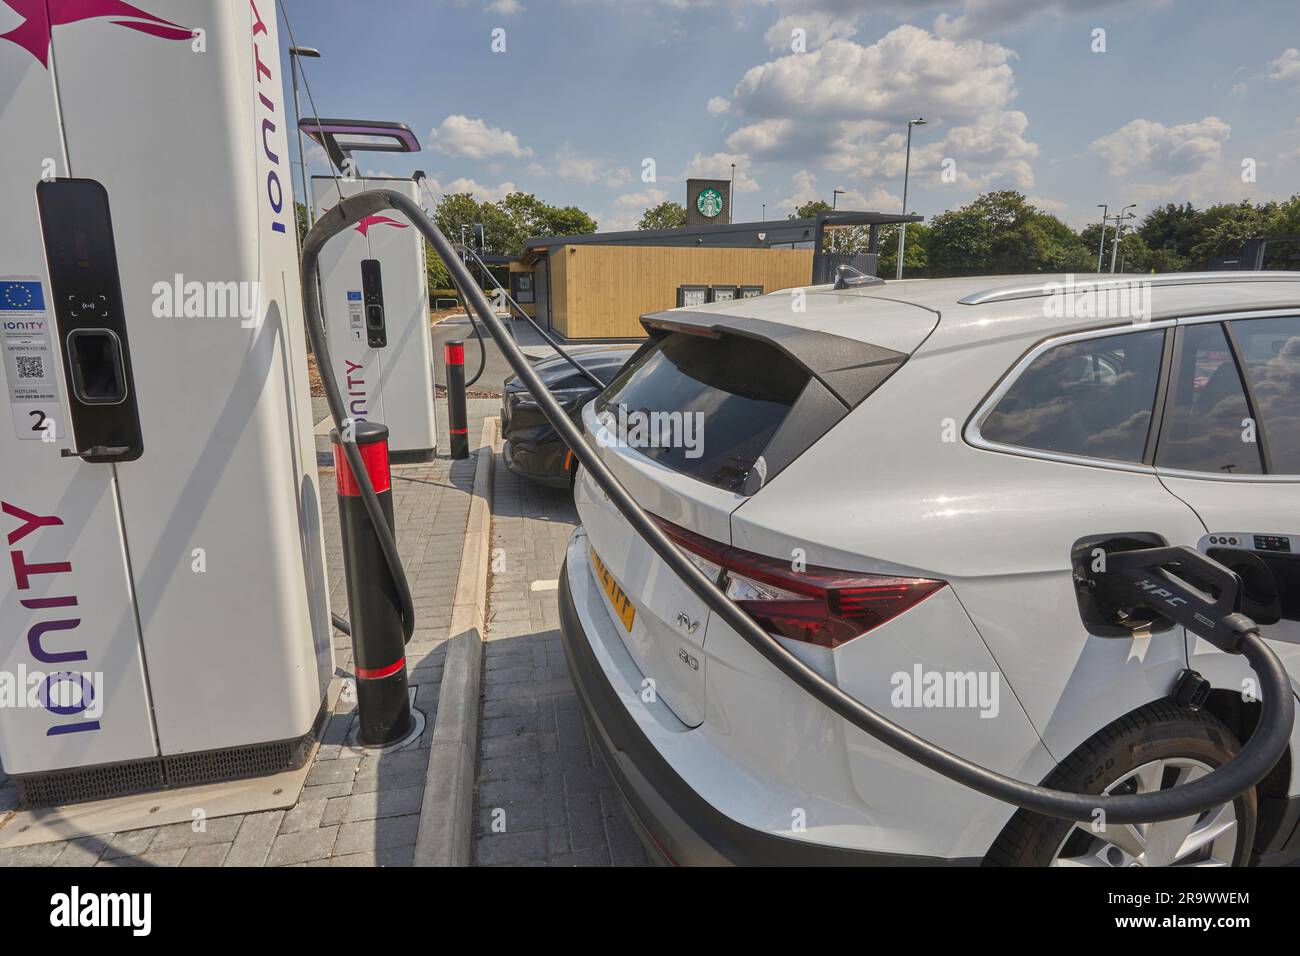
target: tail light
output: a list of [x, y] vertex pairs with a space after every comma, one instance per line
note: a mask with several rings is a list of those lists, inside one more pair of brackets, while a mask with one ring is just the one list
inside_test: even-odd
[[833, 649], [887, 622], [945, 586], [944, 580], [864, 574], [813, 566], [795, 570], [792, 563], [725, 546], [657, 518], [658, 524], [698, 568], [713, 580], [764, 629], [774, 635]]

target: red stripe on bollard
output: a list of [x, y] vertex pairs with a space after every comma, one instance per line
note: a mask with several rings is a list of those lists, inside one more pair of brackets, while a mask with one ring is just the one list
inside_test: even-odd
[[446, 364], [459, 365], [464, 365], [464, 347], [462, 343], [447, 343], [444, 347], [444, 360]]
[[[389, 490], [391, 486], [387, 439], [357, 446], [364, 465], [376, 493]], [[360, 495], [360, 490], [341, 445], [336, 443], [333, 447], [337, 477], [337, 493], [342, 496], [356, 497]]]
[[391, 664], [381, 668], [368, 669], [359, 667], [355, 668], [356, 676], [361, 679], [381, 679], [389, 676], [401, 670], [405, 667], [405, 658], [403, 657]]

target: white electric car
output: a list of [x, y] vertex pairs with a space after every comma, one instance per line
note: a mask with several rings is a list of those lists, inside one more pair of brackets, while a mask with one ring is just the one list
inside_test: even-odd
[[[586, 440], [699, 567], [793, 653], [864, 704], [950, 751], [1022, 780], [1078, 793], [1143, 793], [1188, 782], [1227, 762], [1249, 735], [1259, 709], [1247, 663], [1159, 620], [1103, 616], [1080, 587], [1081, 563], [1109, 550], [1166, 544], [1194, 546], [1239, 572], [1246, 588], [1242, 611], [1254, 617], [1295, 681], [1300, 678], [1300, 273], [1214, 273], [1075, 280], [1067, 276], [890, 281], [860, 279], [642, 317], [651, 338], [607, 389], [582, 411]], [[925, 769], [846, 723], [777, 671], [679, 581], [584, 473], [575, 487], [580, 518], [561, 576], [560, 618], [572, 675], [592, 729], [647, 845], [675, 864], [972, 863], [1109, 866], [1276, 864], [1300, 858], [1300, 734], [1271, 774], [1236, 801], [1195, 817], [1155, 825], [1090, 827], [1015, 810]], [[1180, 695], [1199, 674], [1213, 688], [1200, 707]]]

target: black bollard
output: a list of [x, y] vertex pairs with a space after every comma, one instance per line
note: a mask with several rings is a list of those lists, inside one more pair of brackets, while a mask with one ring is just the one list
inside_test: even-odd
[[[335, 458], [337, 487], [359, 719], [358, 742], [366, 746], [383, 746], [398, 741], [411, 729], [411, 719], [403, 630], [396, 588], [351, 468], [344, 453], [337, 429], [330, 433]], [[354, 421], [352, 426], [357, 447], [391, 533], [395, 535], [388, 449], [388, 428], [378, 422]]]
[[464, 348], [462, 341], [450, 341], [444, 345], [444, 355], [448, 409], [448, 424], [450, 443], [450, 454], [453, 459], [465, 459], [469, 457], [465, 385]]

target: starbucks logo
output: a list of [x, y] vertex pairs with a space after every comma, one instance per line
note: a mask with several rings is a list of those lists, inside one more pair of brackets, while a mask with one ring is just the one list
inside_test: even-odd
[[719, 190], [712, 188], [705, 188], [699, 192], [696, 203], [697, 208], [702, 215], [708, 218], [713, 218], [719, 215], [723, 209], [723, 197]]

